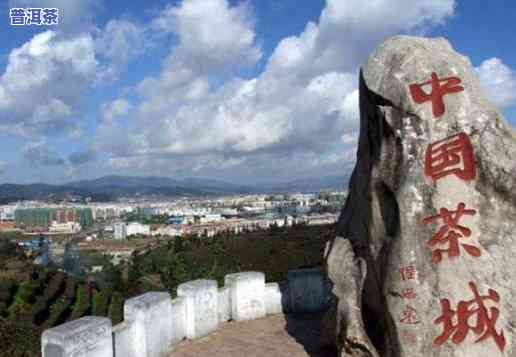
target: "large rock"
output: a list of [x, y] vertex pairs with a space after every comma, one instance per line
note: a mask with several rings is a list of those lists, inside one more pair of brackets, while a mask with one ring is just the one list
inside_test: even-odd
[[326, 319], [331, 322], [333, 340], [340, 348], [342, 356], [431, 357], [516, 356], [516, 279], [516, 219], [516, 134], [482, 92], [475, 71], [467, 58], [455, 52], [446, 40], [408, 37], [393, 37], [383, 43], [369, 59], [361, 74], [360, 83], [361, 126], [356, 165], [350, 184], [350, 193], [337, 225], [337, 237], [327, 249], [326, 259], [328, 274], [333, 284], [333, 315]]

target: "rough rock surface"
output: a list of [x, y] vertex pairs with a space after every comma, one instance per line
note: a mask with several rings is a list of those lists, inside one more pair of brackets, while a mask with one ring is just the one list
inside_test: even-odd
[[328, 319], [333, 337], [343, 356], [426, 357], [516, 356], [516, 136], [514, 131], [482, 93], [475, 71], [467, 58], [455, 52], [446, 40], [399, 36], [386, 40], [370, 57], [361, 74], [360, 83], [361, 126], [356, 165], [350, 184], [350, 193], [338, 223], [337, 236], [327, 249], [326, 262], [334, 296], [332, 315]]

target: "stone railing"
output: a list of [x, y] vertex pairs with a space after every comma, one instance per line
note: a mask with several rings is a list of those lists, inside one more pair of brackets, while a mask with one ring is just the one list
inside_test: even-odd
[[221, 323], [231, 320], [240, 321], [262, 318], [269, 314], [313, 312], [323, 311], [327, 307], [329, 296], [328, 285], [320, 269], [300, 269], [288, 271], [287, 281], [276, 283], [265, 283], [265, 275], [260, 272], [245, 272], [230, 274], [225, 277], [225, 286], [219, 289], [216, 281], [203, 279], [186, 282], [177, 288], [177, 298], [173, 300], [167, 292], [151, 292], [126, 300], [124, 304], [124, 321], [114, 326], [108, 318], [92, 316], [84, 317], [44, 331], [42, 335], [41, 345], [43, 357], [167, 357], [173, 354], [174, 347], [184, 339], [196, 339], [207, 335], [216, 330]]

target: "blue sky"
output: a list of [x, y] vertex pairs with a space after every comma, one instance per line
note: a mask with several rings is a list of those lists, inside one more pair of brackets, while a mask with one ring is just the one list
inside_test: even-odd
[[[504, 1], [491, 2], [440, 0], [380, 0], [365, 5], [359, 0], [312, 0], [303, 2], [291, 0], [252, 1], [220, 0], [145, 1], [59, 0], [8, 0], [0, 4], [0, 12], [5, 14], [0, 30], [0, 167], [0, 182], [44, 182], [57, 183], [112, 174], [181, 177], [210, 177], [236, 182], [286, 180], [312, 176], [343, 174], [353, 166], [358, 129], [357, 72], [369, 53], [386, 37], [397, 34], [420, 34], [446, 37], [457, 51], [469, 56], [479, 73], [487, 94], [514, 126], [516, 122], [516, 51], [514, 47], [516, 3]], [[57, 7], [62, 12], [59, 26], [10, 26], [8, 14], [11, 7]]]

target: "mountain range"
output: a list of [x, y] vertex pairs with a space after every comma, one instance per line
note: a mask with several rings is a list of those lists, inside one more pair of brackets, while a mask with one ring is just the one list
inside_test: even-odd
[[346, 188], [349, 176], [328, 176], [300, 179], [287, 182], [246, 185], [234, 184], [219, 180], [200, 178], [176, 179], [161, 177], [122, 176], [110, 175], [101, 177], [96, 179], [76, 181], [57, 185], [39, 183], [29, 184], [0, 184], [0, 203], [3, 204], [19, 200], [61, 200], [67, 197], [77, 196], [82, 197], [90, 197], [95, 201], [108, 201], [123, 197], [136, 197], [159, 196], [169, 197], [188, 196], [215, 195], [241, 193], [317, 192], [324, 189], [333, 189], [342, 190]]

